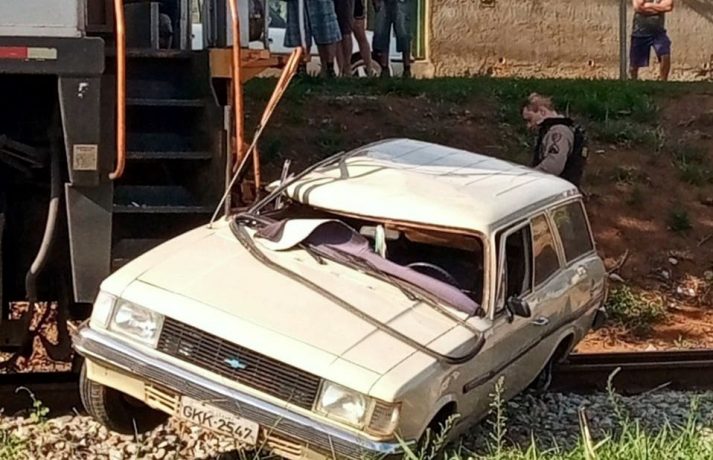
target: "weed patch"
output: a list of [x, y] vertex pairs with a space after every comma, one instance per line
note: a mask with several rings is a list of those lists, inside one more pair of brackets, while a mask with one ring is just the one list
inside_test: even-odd
[[0, 460], [13, 460], [20, 459], [26, 453], [27, 447], [27, 440], [21, 438], [16, 435], [5, 430], [0, 430]]
[[[680, 425], [673, 425], [664, 420], [659, 428], [652, 431], [643, 427], [640, 421], [632, 418], [611, 383], [615, 373], [610, 378], [608, 388], [611, 417], [615, 422], [615, 429], [596, 439], [592, 433], [585, 406], [578, 408], [579, 428], [579, 439], [574, 446], [562, 447], [555, 441], [554, 446], [541, 447], [535, 437], [523, 445], [514, 445], [507, 441], [507, 421], [506, 406], [503, 396], [503, 379], [499, 379], [491, 396], [491, 408], [488, 429], [483, 435], [489, 437], [483, 446], [470, 451], [465, 445], [447, 446], [444, 453], [440, 450], [422, 450], [417, 454], [408, 448], [405, 458], [409, 460], [433, 460], [438, 459], [467, 460], [621, 460], [625, 459], [648, 460], [708, 460], [713, 457], [713, 444], [705, 431], [701, 429], [701, 415], [700, 399], [692, 398], [686, 417]], [[553, 432], [554, 437], [561, 433]]]
[[713, 182], [713, 171], [706, 155], [702, 149], [687, 145], [678, 148], [674, 153], [674, 157], [673, 161], [675, 166], [679, 171], [681, 180], [691, 185], [697, 186], [701, 186], [707, 183]]
[[613, 120], [606, 121], [596, 126], [593, 133], [595, 139], [605, 143], [616, 144], [630, 146], [641, 146], [656, 149], [659, 144], [659, 134], [657, 130], [648, 126], [628, 120]]
[[608, 298], [606, 308], [611, 320], [629, 329], [636, 334], [643, 334], [651, 330], [652, 325], [660, 321], [665, 316], [666, 310], [664, 303], [660, 298], [647, 296], [634, 292], [627, 286], [623, 286], [612, 290]]

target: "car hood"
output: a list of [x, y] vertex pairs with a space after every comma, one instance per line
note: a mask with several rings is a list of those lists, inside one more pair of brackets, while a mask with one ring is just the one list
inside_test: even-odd
[[[218, 229], [197, 229], [142, 256], [126, 267], [135, 278], [122, 293], [123, 297], [223, 338], [328, 379], [346, 384], [366, 393], [379, 377], [416, 352], [415, 348], [386, 333], [359, 316], [368, 315], [406, 336], [444, 355], [472, 340], [472, 333], [425, 303], [411, 300], [395, 286], [337, 263], [317, 260], [304, 250], [273, 251], [259, 245], [262, 255], [331, 292], [357, 308], [357, 312], [351, 312], [301, 283], [257, 261], [235, 237], [227, 225], [223, 223]], [[454, 315], [465, 320], [466, 314], [451, 310]]]

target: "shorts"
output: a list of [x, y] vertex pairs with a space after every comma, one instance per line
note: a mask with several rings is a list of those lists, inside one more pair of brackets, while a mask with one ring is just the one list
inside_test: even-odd
[[377, 13], [375, 19], [373, 41], [372, 46], [374, 51], [388, 54], [390, 50], [390, 44], [391, 26], [393, 25], [395, 35], [397, 43], [397, 50], [403, 52], [410, 49], [411, 40], [410, 31], [410, 17], [412, 4], [411, 0], [381, 0], [381, 7]]
[[353, 22], [354, 18], [354, 4], [355, 0], [334, 0], [334, 4], [340, 31], [341, 31], [342, 37], [350, 37], [352, 33]]
[[659, 60], [664, 56], [671, 54], [671, 41], [665, 31], [655, 35], [641, 36], [631, 36], [630, 59], [630, 67], [635, 68], [648, 67], [650, 59], [650, 51], [652, 46]]
[[361, 20], [365, 19], [365, 6], [364, 1], [366, 0], [355, 0], [354, 3], [354, 19], [357, 20]]
[[[333, 0], [306, 0], [304, 4], [304, 12], [305, 40], [308, 51], [312, 45], [312, 37], [317, 45], [326, 45], [339, 42], [342, 38], [335, 12], [335, 4]], [[289, 1], [287, 4], [287, 26], [285, 32], [284, 45], [289, 48], [302, 46], [302, 40], [303, 34], [299, 26], [299, 9], [297, 1]]]

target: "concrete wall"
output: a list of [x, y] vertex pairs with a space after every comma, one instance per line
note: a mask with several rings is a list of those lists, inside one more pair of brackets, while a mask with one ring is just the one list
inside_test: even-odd
[[[582, 77], [617, 78], [619, 73], [619, 0], [430, 0], [430, 60], [436, 76], [489, 74], [546, 77]], [[713, 0], [677, 0], [675, 9], [667, 18], [667, 27], [673, 43], [672, 53], [673, 63], [672, 78], [691, 80], [711, 77], [710, 69], [713, 59]], [[632, 12], [630, 0], [625, 0], [629, 3], [627, 17], [628, 34], [631, 30]], [[641, 72], [644, 79], [655, 75], [650, 70]]]

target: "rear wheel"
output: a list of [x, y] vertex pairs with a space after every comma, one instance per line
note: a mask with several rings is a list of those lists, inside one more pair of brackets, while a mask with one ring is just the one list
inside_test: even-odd
[[85, 410], [99, 422], [111, 430], [123, 434], [129, 434], [144, 433], [150, 431], [167, 420], [168, 415], [164, 413], [150, 408], [142, 402], [116, 390], [95, 382], [87, 378], [87, 370], [86, 363], [83, 364], [80, 375], [80, 394]]
[[549, 388], [551, 384], [554, 365], [555, 363], [555, 359], [553, 356], [547, 363], [535, 379], [530, 385], [530, 389], [531, 389], [538, 393], [545, 393]]
[[569, 336], [560, 342], [558, 346], [546, 364], [528, 388], [537, 392], [542, 393], [548, 391], [551, 385], [554, 367], [566, 358], [572, 346], [573, 340], [573, 336]]

